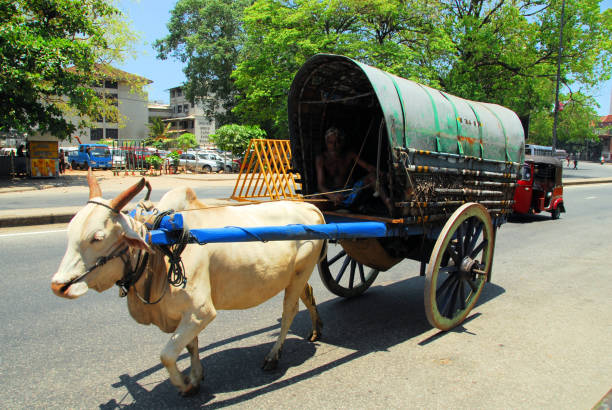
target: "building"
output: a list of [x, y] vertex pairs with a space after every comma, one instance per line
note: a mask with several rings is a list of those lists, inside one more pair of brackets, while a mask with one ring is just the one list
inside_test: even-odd
[[[99, 95], [113, 100], [118, 109], [120, 118], [118, 122], [105, 117], [97, 118], [91, 128], [77, 129], [77, 134], [83, 143], [94, 142], [104, 139], [124, 140], [143, 139], [147, 137], [149, 133], [147, 125], [149, 119], [148, 96], [146, 92], [137, 92], [132, 89], [131, 82], [143, 85], [150, 84], [152, 81], [140, 76], [123, 71], [110, 66], [98, 66], [97, 70], [101, 73], [102, 77], [95, 89]], [[74, 145], [74, 141], [62, 141], [61, 146]], [[71, 118], [74, 124], [78, 124], [78, 118]]]
[[209, 135], [214, 134], [216, 127], [215, 119], [207, 116], [201, 103], [194, 104], [189, 102], [184, 95], [183, 88], [179, 86], [170, 89], [170, 107], [172, 114], [171, 118], [164, 119], [165, 122], [170, 122], [171, 126], [170, 131], [179, 134], [186, 133], [190, 133], [194, 134], [199, 145], [204, 146], [210, 145]]
[[612, 114], [600, 118], [600, 122], [597, 127], [596, 131], [602, 144], [602, 152], [601, 154], [607, 162], [612, 160], [611, 154], [612, 150]]

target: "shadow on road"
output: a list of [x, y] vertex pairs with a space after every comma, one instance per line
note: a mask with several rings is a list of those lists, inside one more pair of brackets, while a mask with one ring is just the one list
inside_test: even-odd
[[550, 213], [544, 211], [543, 213], [530, 215], [528, 214], [511, 214], [508, 219], [508, 222], [513, 223], [524, 224], [529, 223], [540, 222], [551, 221]]
[[[204, 405], [208, 408], [217, 408], [240, 404], [254, 398], [306, 380], [376, 351], [385, 351], [394, 346], [428, 332], [432, 328], [425, 316], [423, 304], [423, 294], [424, 278], [416, 276], [405, 280], [374, 286], [361, 296], [353, 299], [331, 299], [319, 305], [319, 311], [324, 323], [322, 341], [327, 345], [340, 347], [351, 351], [344, 356], [286, 379], [280, 380], [289, 368], [298, 367], [315, 356], [318, 344], [309, 343], [303, 338], [310, 333], [310, 319], [306, 310], [301, 307], [283, 348], [283, 356], [276, 371], [265, 372], [259, 368], [274, 342], [238, 348], [230, 348], [205, 355], [207, 351], [261, 334], [273, 332], [272, 336], [276, 337], [280, 328], [278, 324], [241, 334], [200, 348], [201, 360], [206, 375], [196, 397], [181, 398], [169, 381], [165, 370], [161, 364], [132, 376], [126, 374], [119, 376], [120, 382], [111, 385], [116, 388], [125, 387], [134, 402], [131, 406], [112, 400], [100, 405], [100, 409], [112, 409], [120, 407], [147, 408], [192, 408]], [[504, 289], [490, 282], [485, 287], [478, 303], [483, 304], [504, 293]], [[164, 381], [149, 391], [138, 381], [157, 372]], [[434, 343], [448, 333], [442, 331], [419, 342], [419, 346]], [[464, 327], [467, 323], [478, 318], [481, 314], [471, 314], [463, 324], [450, 332], [470, 332]], [[215, 393], [239, 392], [236, 396], [215, 402]], [[185, 352], [179, 359], [183, 360], [189, 358]]]

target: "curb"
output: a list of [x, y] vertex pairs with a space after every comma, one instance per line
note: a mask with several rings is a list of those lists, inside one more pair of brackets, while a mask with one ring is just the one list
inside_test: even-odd
[[49, 209], [45, 208], [14, 210], [0, 211], [0, 228], [23, 226], [63, 223], [69, 222], [82, 207], [83, 206], [78, 206], [74, 207], [62, 207]]

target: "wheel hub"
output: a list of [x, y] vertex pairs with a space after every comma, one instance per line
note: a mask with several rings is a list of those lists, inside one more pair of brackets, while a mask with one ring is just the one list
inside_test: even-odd
[[472, 271], [473, 268], [478, 266], [478, 262], [475, 260], [471, 258], [466, 256], [467, 257], [464, 257], [459, 267], [459, 270], [463, 278], [463, 276], [467, 277], [467, 273], [471, 275]]

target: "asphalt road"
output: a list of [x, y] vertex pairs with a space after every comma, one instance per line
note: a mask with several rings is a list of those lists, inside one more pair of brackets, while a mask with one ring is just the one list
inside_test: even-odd
[[[428, 325], [423, 308], [423, 282], [416, 263], [407, 261], [380, 275], [372, 288], [357, 299], [341, 300], [325, 290], [315, 270], [311, 280], [324, 324], [322, 341], [313, 345], [302, 339], [309, 333], [309, 318], [302, 305], [288, 338], [278, 372], [264, 373], [259, 367], [278, 334], [282, 294], [251, 310], [223, 312], [200, 336], [200, 354], [206, 376], [198, 397], [180, 399], [159, 362], [159, 353], [169, 337], [156, 328], [137, 325], [129, 316], [124, 302], [113, 289], [101, 294], [90, 293], [75, 301], [56, 298], [49, 289], [50, 280], [66, 248], [65, 225], [0, 229], [0, 254], [3, 324], [0, 334], [0, 402], [4, 408], [166, 408], [170, 407], [327, 408], [459, 408], [567, 409], [590, 408], [612, 387], [612, 279], [608, 262], [612, 253], [610, 208], [612, 193], [611, 185], [568, 186], [565, 191], [567, 213], [554, 222], [547, 215], [519, 219], [503, 226], [498, 235], [492, 283], [486, 286], [478, 304], [462, 327], [442, 333]], [[179, 367], [187, 369], [189, 360], [183, 354]]]

